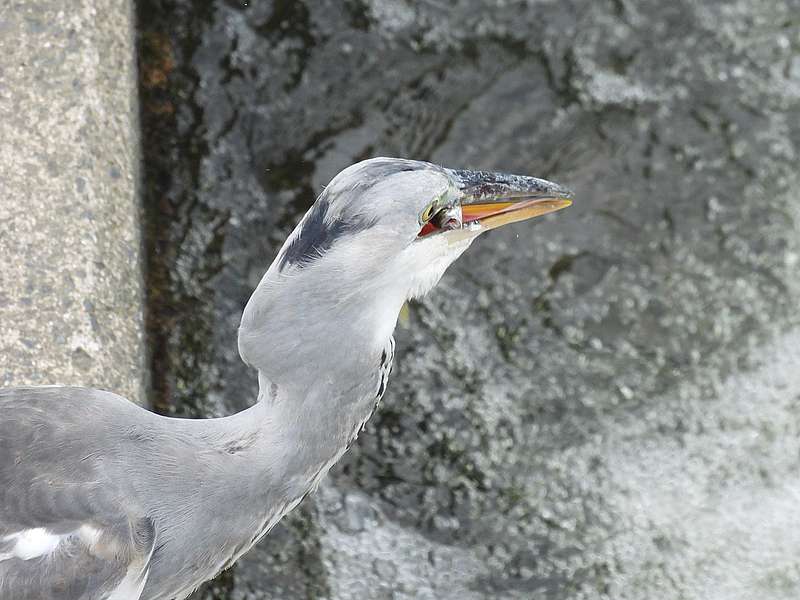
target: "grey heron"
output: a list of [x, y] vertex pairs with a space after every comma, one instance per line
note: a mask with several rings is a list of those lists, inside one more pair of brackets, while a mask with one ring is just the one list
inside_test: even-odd
[[159, 416], [109, 392], [67, 386], [12, 388], [0, 391], [0, 598], [19, 600], [165, 600], [184, 597], [239, 558], [307, 495], [353, 442], [383, 396], [394, 353], [393, 331], [403, 303], [430, 291], [448, 267], [483, 231], [569, 206], [571, 193], [558, 185], [538, 178], [444, 168], [430, 163], [377, 157], [348, 167], [331, 181], [286, 241], [245, 306], [239, 330], [239, 354], [258, 373], [259, 397], [253, 406], [229, 417], [193, 420]]

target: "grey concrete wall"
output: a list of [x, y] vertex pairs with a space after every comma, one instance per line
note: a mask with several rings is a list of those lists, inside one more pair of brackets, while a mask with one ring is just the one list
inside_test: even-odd
[[142, 403], [144, 362], [139, 214], [137, 187], [139, 152], [132, 12], [130, 0], [1, 0], [0, 5], [0, 385], [63, 384], [90, 386], [112, 390]]

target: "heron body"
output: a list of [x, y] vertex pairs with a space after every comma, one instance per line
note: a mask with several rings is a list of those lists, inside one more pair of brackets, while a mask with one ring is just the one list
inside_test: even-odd
[[449, 170], [427, 163], [397, 159], [374, 159], [351, 166], [333, 179], [286, 242], [246, 305], [238, 335], [241, 358], [258, 370], [259, 400], [250, 408], [231, 416], [213, 419], [179, 419], [156, 415], [112, 393], [64, 386], [0, 389], [0, 598], [19, 600], [166, 600], [184, 597], [238, 559], [309, 493], [356, 438], [383, 395], [394, 356], [393, 329], [404, 301], [427, 293], [476, 236], [488, 229], [567, 206], [570, 192], [545, 180], [478, 172]]

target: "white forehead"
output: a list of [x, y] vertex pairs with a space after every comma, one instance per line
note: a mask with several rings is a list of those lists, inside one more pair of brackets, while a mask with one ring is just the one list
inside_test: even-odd
[[384, 203], [396, 203], [406, 206], [412, 205], [416, 209], [424, 208], [431, 200], [450, 192], [451, 184], [450, 178], [443, 171], [431, 170], [416, 170], [396, 173], [376, 182], [366, 193], [366, 198], [372, 201]]
[[347, 168], [337, 175], [326, 188], [325, 193], [330, 205], [325, 220], [330, 222], [348, 213], [385, 213], [398, 211], [412, 213], [422, 210], [432, 199], [451, 192], [451, 180], [441, 167], [425, 162], [391, 158], [376, 158], [360, 162]]
[[422, 161], [397, 158], [377, 157], [356, 163], [346, 168], [333, 178], [328, 188], [345, 189], [351, 189], [355, 186], [365, 184], [363, 185], [371, 186], [380, 181], [405, 173], [432, 171], [441, 173], [442, 169], [436, 165]]

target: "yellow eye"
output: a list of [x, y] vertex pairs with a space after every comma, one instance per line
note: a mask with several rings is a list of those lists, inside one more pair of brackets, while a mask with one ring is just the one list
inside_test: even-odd
[[427, 206], [420, 216], [421, 223], [426, 223], [430, 221], [434, 214], [434, 204], [436, 203], [432, 203]]

